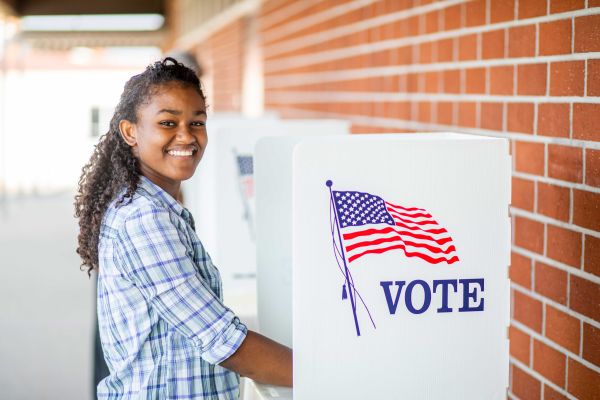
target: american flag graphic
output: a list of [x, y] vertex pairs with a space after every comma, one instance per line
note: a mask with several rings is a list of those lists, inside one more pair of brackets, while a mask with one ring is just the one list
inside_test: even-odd
[[392, 250], [402, 250], [407, 257], [417, 257], [431, 264], [445, 263], [450, 264], [459, 261], [453, 241], [446, 229], [440, 226], [425, 209], [413, 207], [407, 208], [387, 202], [380, 197], [368, 193], [353, 191], [332, 191], [333, 182], [329, 179], [326, 183], [330, 191], [330, 225], [335, 259], [344, 278], [342, 300], [347, 299], [349, 294], [357, 336], [361, 336], [357, 315], [358, 302], [362, 303], [374, 327], [376, 327], [369, 310], [357, 289], [348, 264], [368, 254], [379, 254]]
[[456, 249], [448, 232], [436, 222], [432, 215], [424, 209], [412, 207], [407, 208], [384, 201], [381, 197], [362, 192], [348, 191], [333, 191], [333, 200], [338, 219], [347, 259], [349, 263], [368, 254], [378, 254], [393, 250], [402, 250], [407, 257], [417, 257], [433, 264], [444, 263], [451, 264], [459, 260], [456, 254]]
[[238, 172], [241, 186], [246, 199], [250, 199], [254, 197], [254, 187], [253, 164], [253, 155], [238, 155], [236, 159], [238, 167]]
[[239, 190], [244, 209], [244, 218], [247, 222], [251, 240], [254, 241], [255, 237], [253, 218], [254, 208], [254, 180], [253, 155], [245, 154], [238, 154], [236, 149], [232, 147], [236, 169]]

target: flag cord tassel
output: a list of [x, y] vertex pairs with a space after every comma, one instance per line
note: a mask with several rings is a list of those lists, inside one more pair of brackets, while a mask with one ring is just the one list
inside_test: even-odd
[[344, 283], [343, 287], [342, 298], [343, 300], [347, 299], [346, 285]]
[[[343, 257], [343, 244], [340, 231], [339, 222], [336, 214], [334, 219], [337, 230], [338, 238], [339, 243], [342, 248], [342, 257], [344, 265], [344, 270], [346, 281], [350, 286], [350, 273], [347, 266], [345, 257]], [[357, 335], [360, 336], [360, 330], [357, 317], [355, 301], [354, 302], [353, 290], [349, 286], [351, 304]], [[326, 183], [330, 191], [330, 209], [334, 204], [333, 193], [331, 188], [332, 184], [332, 180], [328, 180]]]

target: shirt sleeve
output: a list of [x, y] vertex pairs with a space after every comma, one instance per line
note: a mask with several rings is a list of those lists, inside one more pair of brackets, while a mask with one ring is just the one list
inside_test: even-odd
[[123, 272], [132, 282], [162, 318], [201, 349], [202, 358], [211, 364], [217, 364], [226, 359], [234, 353], [246, 337], [247, 330], [231, 310], [225, 306], [199, 274], [193, 260], [180, 236], [185, 234], [179, 231], [170, 219], [169, 211], [151, 203], [141, 207], [128, 216], [119, 234]]

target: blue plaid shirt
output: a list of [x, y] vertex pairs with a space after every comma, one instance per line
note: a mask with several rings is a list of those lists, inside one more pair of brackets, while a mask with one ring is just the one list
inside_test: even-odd
[[111, 374], [98, 385], [98, 397], [104, 399], [237, 399], [239, 395], [239, 375], [217, 365], [234, 353], [246, 337], [246, 328], [223, 302], [220, 276], [196, 234], [191, 214], [169, 195], [142, 175], [140, 184], [131, 203], [115, 208], [116, 199], [106, 210], [101, 230], [99, 248], [98, 313], [101, 342]]

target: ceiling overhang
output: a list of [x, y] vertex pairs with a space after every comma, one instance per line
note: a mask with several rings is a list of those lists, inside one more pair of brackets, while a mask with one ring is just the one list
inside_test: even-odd
[[153, 46], [162, 48], [164, 46], [166, 33], [163, 29], [158, 31], [136, 32], [21, 32], [20, 37], [21, 41], [28, 44], [33, 48], [47, 50], [69, 50], [74, 47], [117, 47], [124, 46], [128, 47], [147, 46]]
[[36, 15], [80, 15], [103, 14], [165, 14], [165, 0], [2, 0], [21, 16]]

